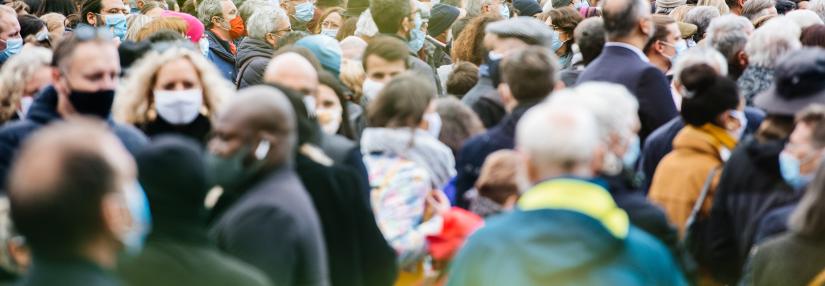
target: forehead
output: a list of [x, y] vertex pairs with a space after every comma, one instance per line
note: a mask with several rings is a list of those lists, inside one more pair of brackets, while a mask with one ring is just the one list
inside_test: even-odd
[[184, 58], [179, 58], [171, 61], [161, 66], [157, 73], [158, 79], [162, 79], [164, 77], [197, 77], [197, 72], [193, 64], [188, 59]]
[[365, 59], [366, 63], [367, 71], [372, 71], [379, 68], [383, 69], [390, 68], [402, 69], [402, 70], [406, 69], [405, 62], [404, 60], [400, 60], [390, 61], [386, 60], [375, 54], [371, 54]]
[[100, 3], [102, 4], [102, 9], [105, 10], [113, 8], [125, 8], [123, 1], [117, 0], [104, 0]]
[[109, 43], [93, 42], [88, 42], [77, 45], [70, 58], [68, 69], [77, 70], [83, 70], [112, 69], [112, 68], [119, 69], [119, 56], [116, 49], [113, 44]]

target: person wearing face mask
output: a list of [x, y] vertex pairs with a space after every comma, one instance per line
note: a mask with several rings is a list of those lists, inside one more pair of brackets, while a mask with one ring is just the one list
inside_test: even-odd
[[370, 12], [375, 23], [380, 33], [400, 39], [406, 43], [408, 48], [408, 66], [410, 70], [414, 71], [419, 75], [423, 77], [437, 82], [435, 70], [428, 64], [417, 56], [418, 51], [423, 47], [426, 39], [426, 33], [422, 28], [424, 24], [424, 20], [422, 16], [416, 0], [370, 0]]
[[319, 90], [316, 96], [316, 108], [315, 110], [316, 118], [323, 131], [328, 134], [333, 134], [342, 136], [350, 140], [355, 140], [356, 137], [348, 119], [350, 117], [348, 111], [353, 103], [346, 101], [346, 92], [348, 92], [341, 82], [328, 72], [323, 72], [319, 74]]
[[651, 15], [655, 31], [651, 38], [648, 41], [643, 50], [650, 61], [650, 63], [659, 69], [662, 73], [669, 74], [675, 62], [676, 57], [683, 53], [687, 50], [687, 46], [685, 40], [683, 40], [678, 24], [671, 16], [663, 15]]
[[315, 6], [315, 0], [286, 0], [279, 3], [281, 8], [285, 10], [289, 16], [292, 27], [297, 31], [314, 31], [318, 25], [316, 18], [319, 18], [321, 12]]
[[126, 15], [130, 12], [121, 0], [90, 0], [84, 2], [80, 9], [80, 15], [83, 15], [82, 19], [83, 23], [90, 25], [94, 27], [104, 28], [108, 30], [121, 41], [125, 41], [128, 28]]
[[0, 110], [0, 122], [4, 123], [16, 120], [24, 119], [36, 95], [46, 86], [52, 83], [51, 66], [52, 51], [45, 48], [33, 47], [25, 50], [18, 55], [12, 58], [0, 68], [0, 102], [2, 102]]
[[8, 189], [12, 221], [33, 252], [33, 264], [18, 285], [113, 286], [122, 284], [112, 273], [119, 257], [136, 255], [141, 251], [146, 236], [151, 228], [151, 216], [146, 197], [136, 177], [137, 172], [134, 160], [103, 123], [99, 120], [74, 118], [64, 122], [54, 123], [31, 137], [18, 155], [19, 161], [14, 167]]
[[52, 84], [44, 88], [35, 99], [24, 120], [17, 121], [0, 127], [0, 181], [5, 186], [5, 180], [16, 151], [27, 137], [43, 126], [76, 115], [90, 116], [106, 122], [127, 149], [133, 153], [146, 144], [147, 139], [140, 131], [130, 126], [117, 123], [110, 119], [110, 115], [120, 74], [119, 57], [110, 32], [104, 30], [84, 26], [76, 28], [72, 36], [64, 39], [55, 49], [51, 65]]
[[700, 217], [707, 217], [713, 202], [715, 190], [721, 175], [721, 169], [736, 146], [747, 123], [743, 111], [744, 101], [739, 94], [733, 81], [719, 75], [709, 65], [701, 64], [684, 69], [679, 77], [686, 90], [682, 104], [681, 115], [687, 125], [678, 134], [674, 140], [673, 150], [659, 163], [648, 194], [651, 201], [663, 208], [683, 237], [686, 223], [702, 190], [707, 184], [707, 195], [705, 201], [701, 203]]
[[404, 42], [392, 37], [381, 36], [374, 39], [368, 44], [362, 56], [363, 62], [362, 62], [365, 74], [365, 78], [363, 82], [361, 102], [365, 105], [374, 100], [387, 83], [395, 77], [408, 70], [409, 66], [409, 56], [406, 51]]
[[247, 21], [248, 36], [243, 39], [239, 45], [236, 63], [236, 73], [235, 84], [237, 88], [242, 88], [263, 83], [263, 75], [267, 65], [278, 47], [279, 40], [292, 30], [286, 12], [276, 5], [268, 5], [257, 8]]
[[2, 66], [7, 60], [21, 51], [23, 47], [23, 39], [20, 33], [21, 28], [17, 18], [16, 12], [10, 7], [3, 5], [0, 9], [0, 47], [5, 48], [0, 53], [0, 66]]
[[328, 10], [319, 18], [321, 23], [315, 28], [314, 33], [324, 35], [335, 39], [337, 35], [339, 30], [344, 22], [344, 15], [345, 9], [338, 7], [333, 7]]
[[563, 7], [550, 10], [546, 21], [554, 31], [555, 34], [551, 48], [559, 59], [560, 68], [565, 69], [569, 68], [574, 54], [573, 47], [573, 33], [576, 27], [583, 19], [579, 13], [569, 7]]
[[133, 67], [129, 77], [118, 93], [115, 102], [114, 115], [119, 121], [131, 124], [141, 130], [149, 137], [172, 133], [185, 136], [197, 142], [205, 144], [212, 125], [215, 109], [219, 106], [221, 98], [232, 94], [232, 87], [206, 59], [195, 52], [184, 48], [172, 48], [162, 52], [149, 53], [144, 60]]
[[228, 0], [203, 0], [198, 5], [198, 18], [204, 23], [207, 30], [205, 37], [209, 44], [209, 50], [208, 57], [211, 62], [215, 64], [227, 80], [235, 80], [237, 47], [235, 42], [231, 33], [239, 23], [243, 23], [238, 16], [238, 11], [232, 1]]
[[812, 143], [808, 144], [804, 132], [807, 126], [814, 130], [814, 124], [800, 126], [804, 121], [794, 120], [808, 105], [825, 103], [825, 90], [820, 83], [824, 73], [825, 52], [820, 49], [805, 48], [778, 59], [772, 88], [754, 98], [755, 106], [765, 111], [767, 115], [753, 138], [744, 142], [732, 155], [726, 167], [717, 192], [717, 199], [713, 206], [709, 228], [713, 235], [713, 247], [706, 251], [713, 254], [715, 274], [722, 282], [737, 281], [756, 237], [757, 226], [770, 210], [797, 200], [806, 184], [802, 175], [809, 174], [816, 162], [816, 138], [811, 137]]

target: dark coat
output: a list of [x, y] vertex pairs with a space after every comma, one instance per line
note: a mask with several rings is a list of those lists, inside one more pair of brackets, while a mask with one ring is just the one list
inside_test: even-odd
[[[680, 116], [673, 119], [664, 125], [661, 126], [648, 136], [644, 144], [639, 164], [639, 171], [643, 176], [643, 190], [646, 194], [649, 188], [656, 169], [660, 161], [669, 153], [673, 150], [673, 140], [685, 125], [684, 121]], [[748, 121], [744, 135], [745, 138], [752, 134], [756, 133], [765, 116], [764, 112], [756, 108], [746, 107], [745, 114]]]
[[136, 126], [138, 128], [151, 138], [161, 135], [172, 134], [181, 135], [193, 140], [205, 146], [207, 142], [209, 133], [212, 128], [209, 118], [199, 114], [192, 123], [180, 126], [171, 124], [159, 116], [153, 121]]
[[733, 283], [738, 280], [743, 265], [750, 251], [758, 225], [769, 210], [799, 199], [799, 194], [790, 188], [781, 177], [778, 165], [778, 156], [784, 147], [784, 141], [770, 141], [762, 144], [751, 138], [737, 147], [726, 164], [716, 191], [708, 223], [708, 233], [712, 240], [705, 245], [710, 248], [705, 252], [711, 254], [709, 267], [717, 278], [721, 282]]
[[673, 101], [669, 85], [666, 77], [659, 69], [644, 61], [635, 53], [629, 49], [617, 46], [606, 46], [598, 57], [586, 67], [577, 80], [577, 85], [589, 81], [604, 81], [623, 85], [639, 100], [639, 116], [641, 123], [640, 137], [644, 143], [645, 138], [657, 128], [677, 116], [678, 112]]
[[825, 269], [825, 241], [818, 241], [801, 236], [794, 233], [787, 233], [756, 247], [755, 251], [746, 269], [746, 274], [741, 285], [780, 285], [787, 286], [808, 285], [820, 273]]
[[456, 197], [457, 205], [465, 209], [469, 208], [469, 201], [464, 198], [465, 193], [470, 189], [474, 187], [480, 173], [481, 168], [487, 156], [498, 150], [514, 148], [515, 129], [520, 119], [536, 102], [531, 102], [520, 104], [497, 125], [483, 133], [467, 140], [460, 150], [456, 159], [456, 164], [457, 174], [455, 182], [456, 188]]
[[79, 258], [63, 259], [52, 259], [35, 256], [31, 267], [28, 272], [16, 285], [25, 286], [51, 286], [55, 285], [68, 286], [113, 286], [124, 285], [111, 272], [87, 260]]
[[348, 168], [355, 171], [361, 181], [358, 186], [361, 187], [362, 197], [369, 201], [370, 188], [368, 175], [366, 167], [363, 162], [363, 155], [361, 154], [360, 147], [352, 141], [340, 135], [333, 135], [322, 133], [321, 140], [319, 146], [337, 165]]
[[221, 252], [208, 240], [205, 229], [190, 225], [181, 225], [174, 228], [166, 228], [158, 229], [154, 227], [141, 254], [134, 258], [123, 261], [118, 268], [118, 274], [127, 284], [136, 286], [149, 285], [163, 286], [190, 285], [216, 286], [233, 285], [265, 286], [270, 284], [266, 276], [258, 269]]
[[[26, 119], [9, 123], [0, 127], [0, 186], [6, 186], [6, 181], [8, 173], [11, 169], [14, 158], [22, 142], [27, 139], [30, 135], [42, 127], [56, 120], [61, 120], [61, 116], [57, 111], [58, 94], [54, 88], [50, 86], [42, 91], [35, 99], [27, 115]], [[117, 123], [109, 119], [108, 124], [112, 131], [131, 154], [135, 154], [139, 150], [148, 143], [147, 137], [134, 127]]]
[[[239, 196], [231, 203], [222, 203], [223, 195], [218, 204], [228, 206], [213, 225], [210, 234], [217, 243], [219, 249], [263, 271], [275, 285], [329, 285], [329, 276], [326, 252], [320, 221], [310, 198], [296, 173], [289, 167], [284, 166], [272, 171]], [[228, 200], [233, 201], [232, 194], [224, 193]]]
[[378, 227], [368, 202], [362, 195], [362, 183], [356, 170], [334, 166], [329, 167], [321, 165], [302, 155], [297, 155], [296, 160], [296, 169], [312, 200], [320, 220], [324, 236], [329, 265], [331, 285], [392, 285], [397, 276], [397, 270], [395, 252], [387, 243]]
[[220, 39], [220, 38], [211, 31], [207, 30], [205, 34], [209, 42], [209, 52], [207, 57], [219, 70], [226, 79], [234, 82], [235, 78], [235, 67], [236, 57], [230, 50], [229, 43]]
[[781, 234], [785, 233], [788, 229], [788, 222], [790, 217], [797, 207], [798, 201], [796, 202], [792, 202], [786, 205], [775, 208], [767, 212], [767, 213], [762, 219], [754, 236], [754, 245], [757, 245]]
[[500, 101], [499, 94], [495, 86], [493, 86], [493, 82], [489, 75], [481, 71], [477, 84], [467, 92], [462, 98], [462, 102], [471, 108], [479, 117], [485, 128], [490, 128], [499, 123], [506, 114], [504, 107]]
[[262, 40], [246, 37], [241, 42], [238, 47], [235, 65], [235, 70], [238, 81], [233, 78], [233, 82], [240, 88], [261, 84], [263, 83], [263, 76], [266, 68], [275, 50], [270, 44]]

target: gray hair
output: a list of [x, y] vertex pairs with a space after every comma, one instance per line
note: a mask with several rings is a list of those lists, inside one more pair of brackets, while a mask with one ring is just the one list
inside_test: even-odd
[[204, 0], [200, 2], [197, 8], [197, 17], [204, 25], [208, 29], [212, 27], [211, 19], [216, 16], [223, 16], [223, 10], [222, 3], [230, 0]]
[[589, 82], [580, 85], [572, 89], [573, 92], [555, 94], [548, 100], [554, 104], [561, 103], [581, 107], [591, 112], [595, 117], [599, 130], [600, 142], [605, 142], [610, 139], [610, 135], [616, 135], [625, 136], [631, 132], [633, 128], [639, 124], [639, 119], [637, 114], [639, 106], [637, 99], [623, 86], [618, 84], [603, 82]]
[[[638, 27], [638, 23], [646, 16], [650, 14], [650, 3], [646, 0], [602, 0], [601, 6], [606, 34], [608, 39], [614, 39], [627, 36], [631, 34]], [[612, 2], [621, 2], [615, 4]]]
[[753, 24], [745, 17], [728, 14], [712, 20], [706, 31], [706, 35], [707, 45], [717, 50], [730, 62], [735, 60], [738, 53], [744, 49], [749, 37], [753, 32], [754, 28]]
[[825, 0], [812, 0], [808, 3], [807, 10], [809, 10], [815, 12], [824, 22], [825, 20]]
[[728, 72], [728, 67], [726, 58], [716, 50], [708, 47], [696, 47], [691, 49], [679, 56], [673, 67], [673, 82], [676, 84], [680, 84], [680, 76], [682, 71], [689, 67], [701, 64], [705, 64], [716, 70], [721, 76], [727, 76]]
[[748, 56], [749, 64], [767, 68], [773, 68], [779, 58], [791, 51], [801, 48], [800, 38], [801, 30], [797, 25], [783, 16], [780, 16], [770, 20], [752, 34], [749, 39], [745, 47], [745, 51]]
[[706, 6], [699, 6], [690, 10], [685, 16], [685, 22], [696, 25], [698, 29], [694, 37], [697, 41], [705, 37], [705, 33], [709, 25], [713, 19], [720, 17], [720, 12], [716, 7]]
[[803, 30], [808, 27], [818, 24], [823, 24], [823, 20], [814, 12], [810, 10], [795, 10], [787, 13], [785, 15], [788, 19], [796, 23]]
[[742, 15], [752, 21], [762, 16], [767, 15], [763, 12], [767, 9], [775, 7], [775, 0], [748, 0], [744, 5], [742, 12]]
[[465, 9], [466, 9], [468, 18], [469, 17], [475, 17], [481, 14], [482, 7], [486, 5], [492, 4], [492, 0], [467, 0]]
[[265, 0], [245, 0], [241, 3], [235, 2], [236, 6], [238, 9], [238, 15], [244, 20], [244, 24], [247, 25], [248, 21], [255, 12], [257, 10], [263, 7], [270, 6], [279, 6], [279, 1]]
[[[544, 102], [530, 109], [521, 119], [517, 126], [516, 135], [517, 149], [526, 155], [529, 161], [538, 168], [540, 172], [547, 170], [561, 170], [566, 173], [587, 176], [592, 175], [589, 165], [601, 143], [599, 139], [599, 130], [595, 119], [591, 112], [575, 105], [561, 103]], [[556, 93], [561, 95], [574, 92], [567, 90], [563, 90]]]
[[269, 33], [275, 32], [278, 26], [281, 21], [289, 21], [285, 11], [278, 6], [272, 5], [265, 5], [257, 8], [250, 18], [247, 20], [246, 29], [249, 37], [262, 40], [265, 39], [266, 35]]
[[354, 34], [355, 36], [364, 37], [372, 37], [378, 34], [379, 32], [378, 28], [372, 17], [369, 8], [360, 15], [356, 24], [356, 28]]

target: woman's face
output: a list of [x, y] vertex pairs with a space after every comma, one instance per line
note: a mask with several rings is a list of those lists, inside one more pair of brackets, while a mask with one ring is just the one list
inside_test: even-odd
[[319, 85], [318, 91], [316, 94], [316, 113], [318, 122], [321, 126], [324, 132], [331, 134], [335, 134], [340, 127], [342, 120], [343, 108], [339, 99], [333, 89], [325, 85]]
[[51, 69], [47, 66], [42, 66], [30, 77], [28, 79], [25, 85], [22, 95], [23, 97], [30, 96], [35, 96], [40, 92], [41, 88], [49, 84], [51, 84], [52, 80], [51, 73]]
[[327, 29], [340, 29], [343, 23], [343, 19], [341, 15], [339, 13], [335, 12], [330, 14], [323, 20], [322, 24], [322, 28]]
[[202, 84], [198, 76], [198, 72], [192, 63], [188, 59], [180, 58], [165, 64], [158, 70], [153, 90], [173, 91], [177, 91], [193, 89], [202, 89]]

